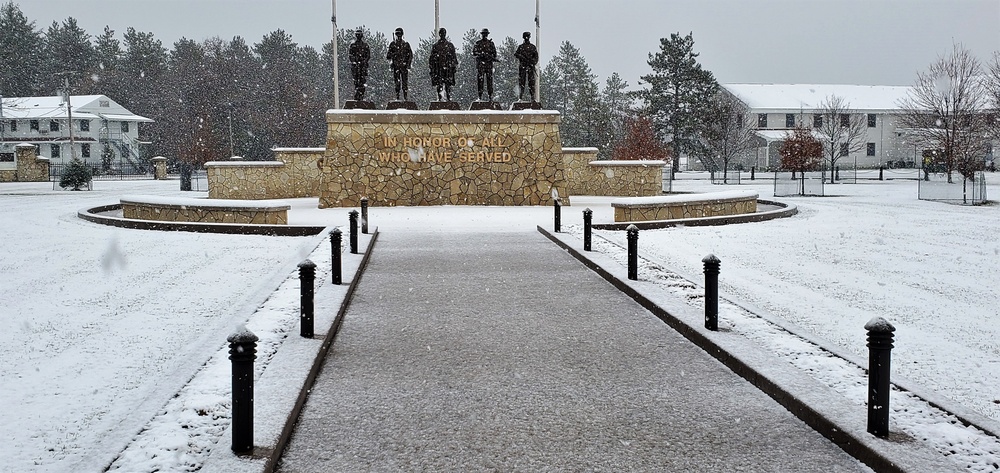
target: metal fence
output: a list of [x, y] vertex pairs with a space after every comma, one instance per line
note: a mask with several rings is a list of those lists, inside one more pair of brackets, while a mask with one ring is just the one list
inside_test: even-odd
[[964, 205], [978, 205], [986, 203], [987, 199], [986, 183], [984, 174], [981, 170], [975, 174], [972, 179], [966, 179], [959, 173], [953, 171], [950, 183], [948, 173], [925, 172], [921, 170], [922, 177], [918, 181], [918, 199], [943, 202]]
[[[152, 171], [152, 166], [144, 167], [127, 163], [124, 163], [106, 168], [95, 164], [86, 164], [91, 168], [92, 174], [92, 180], [133, 180], [154, 179], [154, 175]], [[55, 182], [60, 180], [65, 168], [69, 165], [61, 164], [50, 164], [49, 169], [49, 180]]]
[[774, 197], [797, 196], [824, 196], [824, 182], [826, 178], [825, 173], [821, 171], [798, 173], [794, 173], [787, 171], [777, 171], [774, 175]]
[[717, 185], [737, 185], [741, 184], [741, 172], [736, 170], [729, 170], [724, 174], [720, 171], [713, 171], [710, 173], [711, 183]]

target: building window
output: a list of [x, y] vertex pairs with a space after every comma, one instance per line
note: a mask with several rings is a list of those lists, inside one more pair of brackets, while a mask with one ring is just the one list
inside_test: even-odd
[[788, 128], [793, 128], [795, 125], [795, 115], [790, 113], [785, 115], [785, 127]]
[[52, 120], [49, 123], [49, 130], [52, 131], [59, 131], [60, 127], [58, 121]]
[[867, 127], [872, 128], [876, 127], [876, 114], [867, 114]]
[[847, 156], [849, 153], [848, 144], [846, 143], [841, 143], [840, 146], [840, 156]]
[[817, 114], [813, 116], [813, 124], [814, 128], [819, 128], [823, 126], [823, 116], [818, 114]]
[[90, 144], [86, 143], [82, 144], [81, 145], [81, 156], [84, 158], [90, 158], [91, 156], [91, 148]]
[[50, 144], [50, 150], [51, 158], [59, 158], [60, 156], [60, 145], [56, 144], [52, 144], [51, 146]]
[[79, 126], [80, 131], [85, 131], [89, 132], [90, 130], [90, 121], [88, 120], [81, 120]]
[[13, 131], [11, 132], [17, 131], [17, 121], [15, 120], [11, 120], [10, 123], [10, 131]]
[[875, 144], [876, 143], [871, 142], [867, 143], [866, 155], [869, 156], [876, 156], [876, 151]]
[[767, 128], [767, 114], [761, 113], [759, 114], [758, 115], [758, 128]]
[[128, 133], [129, 131], [129, 122], [124, 121], [122, 122], [121, 123], [121, 132], [124, 133]]
[[840, 114], [839, 119], [840, 117], [840, 126], [843, 127], [849, 127], [850, 125], [850, 115], [848, 114]]
[[39, 121], [37, 120], [30, 120], [29, 125], [30, 130], [33, 131], [39, 131]]

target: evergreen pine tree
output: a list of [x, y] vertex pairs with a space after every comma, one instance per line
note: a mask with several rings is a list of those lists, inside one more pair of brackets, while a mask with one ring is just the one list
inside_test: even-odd
[[0, 67], [0, 93], [7, 97], [25, 97], [34, 96], [40, 87], [39, 83], [43, 41], [40, 33], [35, 30], [35, 23], [27, 19], [16, 4], [12, 2], [8, 2], [0, 6], [0, 49], [4, 54], [3, 64], [15, 67]]
[[684, 36], [674, 33], [668, 38], [660, 38], [660, 51], [655, 54], [650, 53], [648, 63], [654, 72], [640, 78], [650, 86], [637, 94], [645, 103], [647, 112], [653, 121], [658, 132], [673, 152], [674, 163], [673, 170], [677, 169], [677, 161], [680, 156], [703, 156], [707, 152], [699, 141], [700, 130], [712, 119], [707, 112], [713, 96], [717, 93], [719, 86], [711, 72], [702, 69], [697, 60], [698, 54], [693, 52], [693, 38], [691, 34]]
[[91, 168], [78, 158], [74, 157], [65, 168], [60, 180], [59, 184], [61, 188], [73, 187], [71, 190], [78, 191], [83, 187], [88, 185], [93, 176], [93, 172]]

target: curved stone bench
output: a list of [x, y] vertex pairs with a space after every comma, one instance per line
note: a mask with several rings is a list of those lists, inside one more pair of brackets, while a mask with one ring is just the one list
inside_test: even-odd
[[748, 214], [756, 213], [757, 209], [757, 201], [759, 194], [755, 191], [730, 191], [710, 193], [628, 198], [615, 200], [610, 203], [614, 209], [615, 222], [625, 222], [667, 220]]
[[280, 225], [287, 225], [287, 214], [290, 206], [273, 202], [165, 197], [159, 196], [124, 196], [120, 198], [124, 219], [181, 222], [253, 224]]

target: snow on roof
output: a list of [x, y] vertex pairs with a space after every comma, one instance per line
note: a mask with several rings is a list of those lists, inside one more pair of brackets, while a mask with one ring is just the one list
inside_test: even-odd
[[723, 87], [742, 101], [753, 110], [815, 110], [830, 96], [839, 96], [849, 103], [850, 108], [855, 110], [882, 111], [898, 110], [900, 101], [907, 96], [912, 87], [908, 86], [874, 86], [862, 85], [816, 84], [722, 84]]
[[[49, 96], [45, 97], [3, 97], [0, 112], [0, 117], [12, 119], [67, 118], [66, 108], [62, 96]], [[119, 121], [150, 122], [154, 120], [135, 114], [108, 97], [103, 95], [75, 95], [70, 97], [74, 119], [102, 119]]]

